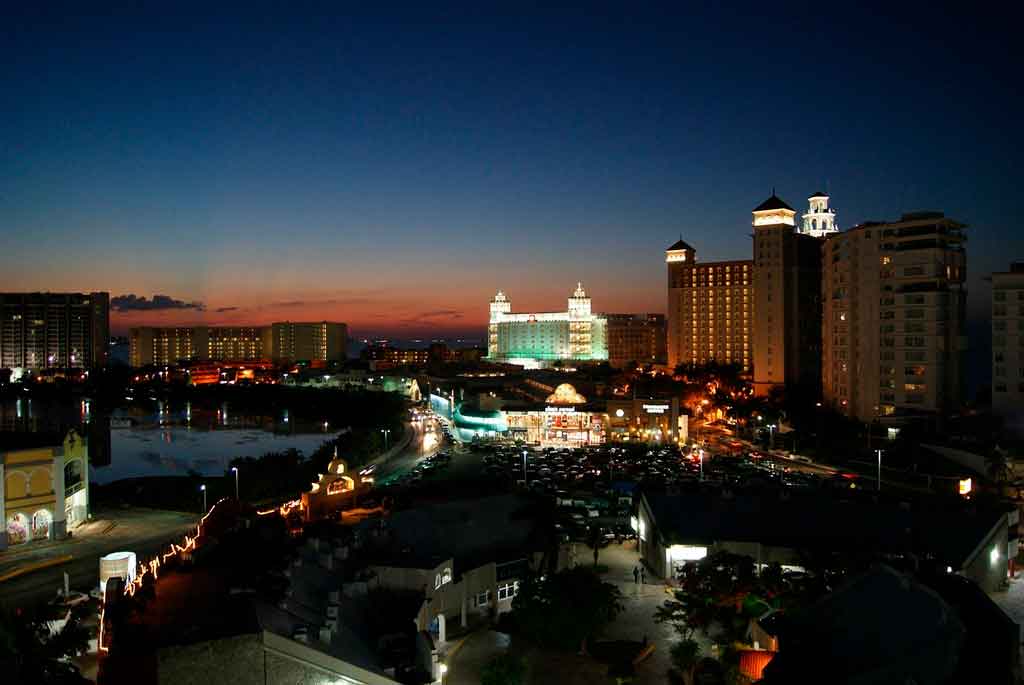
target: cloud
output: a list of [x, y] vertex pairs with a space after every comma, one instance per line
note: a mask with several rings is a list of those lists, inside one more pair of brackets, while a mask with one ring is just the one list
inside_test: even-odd
[[437, 310], [430, 310], [417, 314], [411, 318], [401, 319], [401, 323], [405, 325], [430, 324], [437, 323], [442, 320], [455, 321], [463, 319], [464, 315], [461, 311], [452, 309], [439, 309]]
[[156, 294], [150, 299], [132, 294], [114, 296], [111, 300], [111, 310], [120, 312], [133, 311], [185, 310], [205, 311], [205, 304], [196, 301], [188, 302], [178, 300], [166, 295]]
[[215, 309], [214, 312], [217, 313], [232, 312], [240, 309], [236, 306], [228, 306], [226, 307], [220, 307]]

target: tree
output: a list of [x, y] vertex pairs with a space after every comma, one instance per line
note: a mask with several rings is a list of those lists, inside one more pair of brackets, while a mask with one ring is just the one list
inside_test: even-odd
[[587, 638], [599, 635], [605, 626], [616, 618], [622, 610], [621, 593], [615, 585], [602, 581], [592, 568], [577, 567], [546, 576], [531, 576], [527, 578], [513, 601], [513, 618], [523, 631], [524, 636], [540, 645], [564, 649], [580, 648], [584, 652]]
[[750, 619], [762, 615], [769, 609], [790, 606], [808, 600], [808, 593], [790, 583], [776, 564], [763, 569], [760, 575], [756, 574], [753, 560], [749, 557], [722, 552], [706, 557], [702, 560], [686, 564], [679, 576], [679, 587], [672, 598], [656, 611], [655, 621], [673, 624], [682, 640], [692, 639], [696, 630], [727, 644], [745, 640]]
[[494, 658], [481, 669], [481, 685], [521, 685], [524, 679], [526, 669], [524, 660], [520, 657], [515, 657], [509, 654], [503, 654]]
[[683, 675], [685, 682], [691, 682], [694, 668], [701, 659], [701, 654], [700, 647], [697, 641], [692, 638], [681, 639], [670, 648], [670, 656], [673, 666]]

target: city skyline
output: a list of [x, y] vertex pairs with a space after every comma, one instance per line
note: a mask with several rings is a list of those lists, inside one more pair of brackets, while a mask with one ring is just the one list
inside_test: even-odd
[[[536, 13], [510, 17], [494, 10], [450, 11], [409, 7], [399, 23], [366, 7], [345, 15], [277, 9], [243, 17], [229, 10], [169, 16], [134, 9], [103, 17], [63, 15], [60, 22], [30, 7], [13, 13], [3, 85], [22, 102], [0, 114], [0, 159], [8, 171], [0, 198], [0, 224], [9, 240], [0, 258], [0, 290], [109, 291], [112, 298], [135, 296], [112, 310], [112, 330], [181, 324], [260, 325], [276, 320], [348, 322], [355, 336], [482, 336], [487, 324], [486, 300], [499, 288], [514, 292], [518, 308], [541, 310], [579, 280], [607, 312], [665, 312], [663, 250], [681, 234], [707, 261], [751, 258], [749, 211], [774, 190], [801, 213], [813, 191], [829, 190], [843, 230], [865, 220], [897, 220], [903, 212], [932, 208], [969, 225], [968, 318], [986, 318], [990, 287], [982, 279], [1020, 251], [1021, 240], [1006, 221], [1015, 189], [1014, 118], [1021, 94], [1005, 87], [1013, 72], [1008, 31], [975, 17], [895, 7], [883, 22], [866, 10], [752, 8], [740, 13], [714, 9]], [[945, 50], [941, 36], [955, 29], [960, 51]], [[914, 54], [929, 54], [929, 71], [912, 69]], [[812, 42], [801, 40], [805, 28], [821, 30]], [[958, 142], [967, 128], [975, 132], [969, 147]]]

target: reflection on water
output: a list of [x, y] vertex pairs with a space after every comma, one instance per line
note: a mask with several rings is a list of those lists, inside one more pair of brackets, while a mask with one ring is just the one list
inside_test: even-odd
[[73, 427], [88, 439], [91, 482], [102, 484], [125, 478], [164, 475], [186, 475], [191, 469], [203, 475], [222, 475], [233, 458], [246, 456], [259, 457], [266, 453], [297, 449], [307, 456], [336, 433], [326, 424], [298, 421], [286, 407], [274, 415], [244, 412], [226, 402], [204, 406], [190, 402], [137, 401], [115, 410], [112, 415], [99, 412], [90, 401], [40, 401], [21, 397], [0, 402], [0, 431], [35, 431], [62, 432]]
[[191, 470], [207, 476], [223, 475], [232, 459], [245, 456], [258, 457], [268, 452], [281, 452], [293, 447], [308, 456], [331, 436], [320, 433], [277, 434], [266, 431], [246, 429], [227, 429], [208, 431], [200, 431], [181, 426], [121, 429], [110, 431], [111, 459], [108, 466], [90, 468], [91, 481], [100, 484], [131, 477], [166, 475], [185, 475]]

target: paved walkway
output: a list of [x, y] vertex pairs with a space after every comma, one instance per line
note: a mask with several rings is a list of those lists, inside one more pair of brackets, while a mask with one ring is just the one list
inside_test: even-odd
[[448, 672], [445, 678], [445, 685], [479, 685], [482, 668], [494, 657], [507, 651], [510, 645], [510, 635], [490, 630], [483, 630], [469, 634], [447, 658]]
[[[599, 563], [609, 567], [609, 572], [604, 575], [604, 579], [615, 584], [623, 594], [624, 610], [605, 631], [603, 639], [641, 641], [645, 638], [656, 647], [652, 655], [637, 667], [635, 684], [657, 683], [661, 685], [666, 682], [666, 672], [670, 666], [669, 649], [676, 639], [675, 629], [667, 624], [659, 624], [654, 621], [655, 611], [669, 598], [663, 580], [648, 573], [645, 584], [634, 583], [633, 570], [639, 563], [635, 540], [622, 545], [614, 544], [600, 550]], [[592, 560], [592, 549], [581, 545], [583, 552], [577, 554], [577, 558]]]

